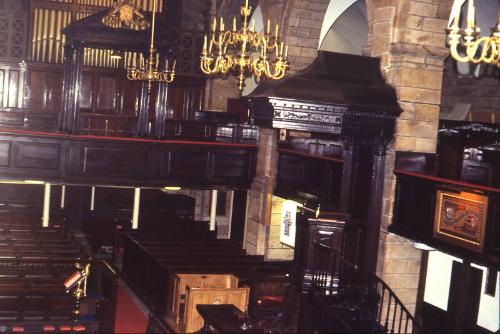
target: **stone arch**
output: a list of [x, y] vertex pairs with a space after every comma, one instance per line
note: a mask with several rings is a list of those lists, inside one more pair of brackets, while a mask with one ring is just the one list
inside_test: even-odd
[[352, 54], [361, 55], [367, 43], [368, 33], [368, 23], [366, 9], [366, 0], [345, 0], [339, 1], [330, 1], [323, 23], [318, 48], [320, 50], [324, 50]]

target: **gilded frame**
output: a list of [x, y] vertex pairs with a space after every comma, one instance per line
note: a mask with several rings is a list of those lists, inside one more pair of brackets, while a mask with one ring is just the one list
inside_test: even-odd
[[434, 226], [433, 233], [434, 238], [441, 240], [482, 253], [484, 245], [485, 231], [488, 209], [488, 197], [486, 196], [467, 192], [456, 193], [443, 190], [437, 190], [436, 195], [436, 200]]

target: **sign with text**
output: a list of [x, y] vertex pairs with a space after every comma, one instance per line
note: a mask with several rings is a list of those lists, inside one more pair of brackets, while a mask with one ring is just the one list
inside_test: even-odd
[[296, 225], [296, 215], [298, 203], [288, 200], [283, 203], [282, 210], [281, 222], [280, 233], [280, 242], [284, 244], [289, 246], [294, 247], [295, 243]]

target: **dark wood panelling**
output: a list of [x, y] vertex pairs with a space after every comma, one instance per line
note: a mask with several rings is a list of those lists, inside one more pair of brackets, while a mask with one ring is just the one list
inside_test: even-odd
[[322, 207], [326, 207], [332, 210], [338, 209], [343, 165], [342, 160], [334, 158], [329, 158], [281, 149], [279, 157], [276, 194], [283, 197], [293, 199], [302, 202], [306, 201], [310, 202], [321, 203]]
[[117, 79], [113, 77], [105, 76], [100, 76], [98, 84], [97, 105], [97, 109], [102, 112], [109, 113], [114, 113], [116, 108], [117, 83]]
[[120, 148], [102, 147], [91, 147], [87, 146], [84, 148], [83, 161], [83, 173], [88, 174], [97, 174], [101, 176], [110, 175], [146, 176], [148, 172], [148, 151], [137, 148], [130, 148], [124, 147]]
[[10, 153], [11, 143], [9, 142], [0, 142], [0, 166], [5, 167], [3, 166], [8, 166], [10, 162]]
[[207, 175], [207, 171], [212, 168], [208, 167], [209, 161], [209, 153], [206, 151], [192, 152], [187, 152], [183, 150], [175, 150], [168, 152], [168, 176], [174, 178], [185, 178], [190, 176], [195, 177], [204, 177]]
[[0, 134], [0, 178], [8, 180], [40, 179], [54, 183], [65, 183], [86, 185], [143, 186], [162, 187], [166, 185], [174, 185], [191, 188], [248, 189], [254, 174], [254, 158], [256, 145], [194, 142], [158, 141], [160, 140], [120, 139], [114, 140], [106, 137], [27, 134], [22, 134]]
[[18, 93], [19, 95], [19, 90], [22, 86], [19, 84], [21, 79], [20, 71], [16, 70], [11, 70], [10, 72], [8, 84], [9, 88], [8, 96], [8, 100], [6, 106], [6, 107], [10, 108], [14, 108], [19, 107], [20, 103]]
[[16, 168], [43, 169], [55, 170], [59, 167], [61, 148], [61, 143], [56, 143], [52, 144], [46, 143], [37, 143], [15, 142], [13, 149], [13, 167]]
[[82, 112], [91, 112], [92, 110], [92, 92], [93, 78], [91, 74], [89, 73], [83, 73], [82, 76], [82, 80], [79, 100], [80, 102], [80, 107]]
[[[393, 215], [393, 221], [390, 227], [390, 231], [410, 239], [427, 244], [435, 248], [462, 258], [489, 266], [496, 266], [500, 265], [500, 215], [500, 189], [471, 184], [417, 173], [396, 170], [397, 179], [396, 192]], [[483, 194], [489, 197], [488, 211], [485, 230], [484, 250], [480, 253], [439, 240], [433, 237], [433, 231], [435, 211], [436, 195], [436, 190], [444, 190], [456, 192], [464, 191]]]
[[30, 92], [29, 100], [27, 104], [31, 112], [54, 113], [59, 112], [61, 107], [62, 88], [63, 78], [62, 67], [57, 65], [28, 64], [28, 84]]
[[247, 172], [249, 168], [249, 161], [247, 161], [248, 156], [244, 150], [226, 150], [214, 152], [213, 159], [214, 161], [213, 166], [213, 177], [239, 177]]
[[25, 75], [26, 68], [18, 63], [9, 63], [0, 63], [0, 110], [10, 111], [23, 108], [25, 103], [24, 99]]

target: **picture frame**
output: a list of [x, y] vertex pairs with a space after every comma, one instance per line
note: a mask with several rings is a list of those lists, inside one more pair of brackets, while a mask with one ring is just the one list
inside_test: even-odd
[[482, 252], [484, 246], [485, 228], [488, 211], [488, 197], [483, 195], [466, 192], [454, 192], [442, 190], [436, 190], [436, 200], [434, 226], [433, 233], [434, 238], [448, 242], [458, 246], [464, 247], [478, 252]]

